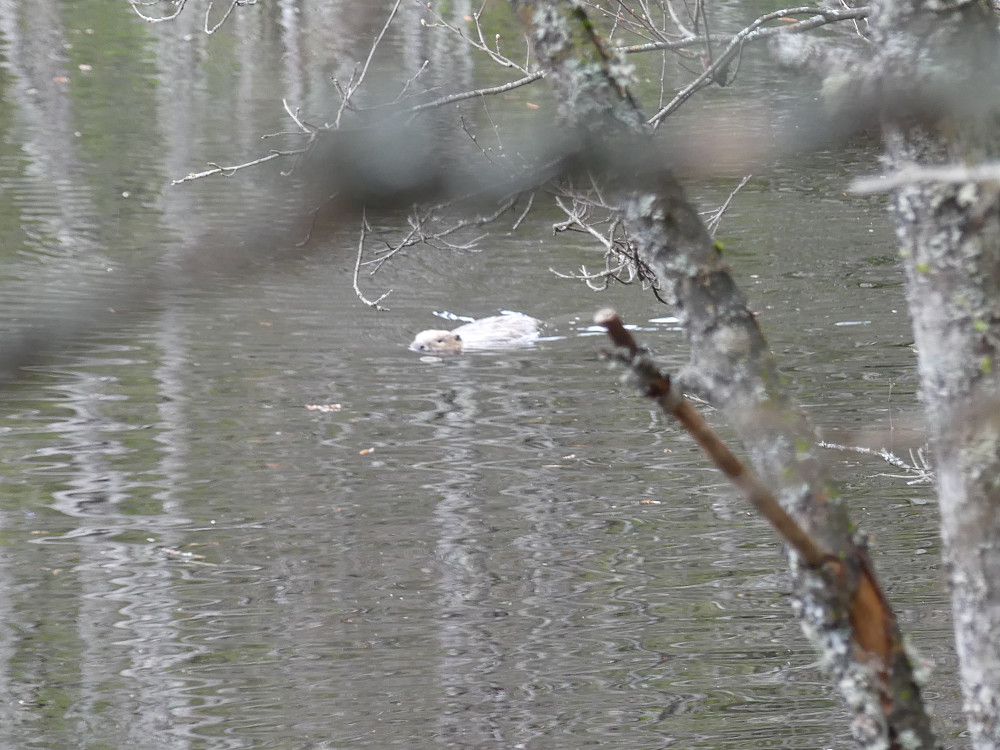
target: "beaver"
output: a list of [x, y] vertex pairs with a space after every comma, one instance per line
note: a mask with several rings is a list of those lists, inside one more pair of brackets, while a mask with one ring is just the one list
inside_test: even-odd
[[507, 313], [476, 320], [449, 331], [439, 330], [426, 330], [418, 333], [409, 347], [412, 351], [431, 354], [446, 355], [458, 354], [470, 350], [500, 349], [527, 345], [538, 337], [542, 325], [541, 321], [521, 313]]

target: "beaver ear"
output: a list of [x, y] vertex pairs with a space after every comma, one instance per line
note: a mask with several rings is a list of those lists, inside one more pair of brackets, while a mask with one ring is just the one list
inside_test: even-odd
[[454, 337], [456, 341], [461, 342], [461, 336], [457, 334], [455, 334]]

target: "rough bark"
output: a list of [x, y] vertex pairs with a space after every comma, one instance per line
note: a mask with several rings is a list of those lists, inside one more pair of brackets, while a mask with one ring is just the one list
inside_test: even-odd
[[[891, 609], [872, 586], [871, 566], [861, 540], [857, 538], [840, 499], [829, 488], [816, 453], [814, 434], [802, 411], [781, 391], [771, 351], [703, 224], [674, 176], [665, 170], [652, 170], [639, 175], [620, 175], [615, 184], [620, 209], [641, 259], [656, 274], [662, 295], [673, 306], [686, 331], [692, 354], [685, 380], [714, 402], [738, 431], [756, 472], [776, 493], [783, 507], [833, 557], [844, 562], [842, 575], [830, 575], [805, 565], [791, 552], [795, 610], [807, 635], [818, 649], [853, 715], [852, 732], [862, 748], [928, 748], [936, 746]], [[563, 122], [603, 138], [632, 139], [631, 148], [653, 151], [643, 114], [629, 93], [630, 67], [601, 41], [581, 7], [567, 0], [511, 1], [529, 32], [536, 56], [557, 96]], [[858, 621], [857, 611], [881, 614]]]
[[[956, 638], [965, 708], [974, 747], [983, 749], [1000, 747], [1000, 429], [998, 389], [1000, 362], [1000, 187], [993, 183], [945, 184], [926, 182], [908, 185], [894, 192], [891, 203], [904, 266], [930, 438], [936, 459], [944, 560], [951, 587]], [[1000, 120], [996, 117], [998, 53], [997, 18], [991, 6], [975, 2], [952, 6], [914, 0], [874, 0], [870, 24], [878, 53], [875, 62], [886, 88], [894, 91], [965, 92], [976, 100], [948, 99], [941, 103], [935, 117], [888, 107], [882, 113], [887, 166], [897, 169], [915, 164], [974, 163], [1000, 155]], [[910, 99], [927, 100], [926, 93]]]

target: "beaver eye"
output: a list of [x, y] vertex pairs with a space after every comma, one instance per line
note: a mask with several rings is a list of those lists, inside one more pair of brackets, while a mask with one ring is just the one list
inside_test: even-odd
[[445, 337], [441, 336], [443, 337], [439, 337], [436, 339], [436, 343], [440, 344], [444, 344], [446, 340]]

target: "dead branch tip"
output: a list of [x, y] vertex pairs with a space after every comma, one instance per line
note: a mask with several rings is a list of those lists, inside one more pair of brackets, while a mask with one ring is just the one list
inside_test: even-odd
[[595, 313], [594, 318], [594, 323], [608, 328], [610, 322], [618, 318], [616, 311], [612, 308], [602, 308]]
[[595, 314], [594, 319], [595, 323], [606, 328], [609, 337], [615, 346], [627, 350], [632, 357], [639, 353], [639, 346], [622, 322], [616, 312], [610, 308], [603, 308]]

